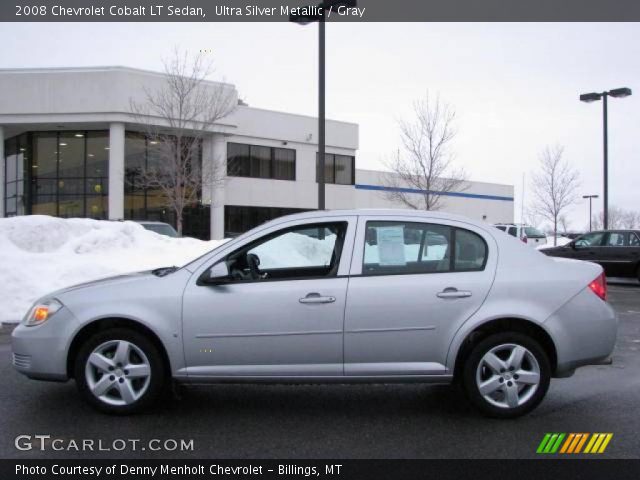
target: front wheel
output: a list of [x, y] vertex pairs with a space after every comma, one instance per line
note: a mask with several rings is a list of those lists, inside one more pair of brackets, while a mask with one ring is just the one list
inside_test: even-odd
[[514, 418], [530, 412], [542, 401], [548, 389], [551, 375], [550, 363], [547, 355], [536, 340], [515, 331], [491, 335], [480, 342], [472, 349], [463, 368], [463, 386], [471, 402], [483, 413], [489, 416], [500, 418]]
[[79, 391], [90, 404], [103, 412], [117, 414], [130, 414], [141, 410], [150, 405], [158, 396], [162, 390], [165, 375], [161, 356], [156, 346], [143, 335], [135, 331], [124, 328], [116, 328], [97, 333], [91, 337], [84, 344], [78, 353], [75, 364], [75, 378]]

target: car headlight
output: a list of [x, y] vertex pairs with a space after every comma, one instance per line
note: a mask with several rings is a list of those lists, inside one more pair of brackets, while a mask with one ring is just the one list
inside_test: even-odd
[[56, 299], [49, 299], [35, 304], [30, 311], [24, 322], [24, 326], [34, 326], [42, 324], [50, 318], [64, 306]]

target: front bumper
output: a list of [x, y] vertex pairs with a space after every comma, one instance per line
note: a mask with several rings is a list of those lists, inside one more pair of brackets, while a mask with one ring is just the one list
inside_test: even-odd
[[67, 331], [75, 322], [72, 314], [65, 306], [50, 319], [41, 325], [30, 327], [20, 324], [12, 332], [12, 355], [13, 364], [17, 371], [33, 379], [55, 381], [68, 381], [67, 366], [68, 345], [73, 332]]
[[609, 304], [603, 301], [586, 288], [545, 321], [544, 325], [554, 340], [557, 352], [557, 365], [555, 376], [563, 377], [571, 375], [576, 368], [587, 365], [602, 365], [611, 363], [611, 356], [616, 342], [618, 322], [615, 312]]

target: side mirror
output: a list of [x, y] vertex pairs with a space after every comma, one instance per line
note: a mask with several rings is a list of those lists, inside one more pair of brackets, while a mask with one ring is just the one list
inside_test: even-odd
[[577, 249], [577, 245], [575, 241], [573, 241], [568, 244], [570, 248], [574, 250]]
[[229, 272], [228, 267], [225, 261], [221, 261], [210, 268], [207, 279], [207, 283], [212, 284], [220, 284], [229, 282], [231, 279]]

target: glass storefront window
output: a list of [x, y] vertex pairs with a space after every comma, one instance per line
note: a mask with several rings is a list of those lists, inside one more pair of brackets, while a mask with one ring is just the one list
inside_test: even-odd
[[[6, 209], [6, 214], [40, 214], [65, 217], [84, 217], [107, 218], [108, 170], [108, 131], [61, 131], [59, 132], [31, 132], [7, 140], [5, 148], [10, 147], [12, 175], [15, 179], [10, 191], [15, 193], [15, 200], [6, 204], [17, 207], [14, 212]], [[92, 214], [86, 198], [90, 196], [100, 199], [100, 207], [95, 215]], [[7, 187], [11, 183], [7, 177]]]
[[85, 139], [83, 133], [73, 133], [61, 132], [58, 137], [58, 177], [67, 177], [80, 178], [85, 176]]
[[[142, 177], [144, 171], [152, 171], [158, 167], [161, 174], [173, 157], [177, 147], [174, 137], [148, 137], [136, 132], [125, 132], [125, 188], [124, 215], [125, 219], [160, 221], [168, 223], [175, 226], [175, 215], [172, 209], [167, 206], [166, 196], [161, 189], [147, 187]], [[188, 138], [187, 142], [189, 147], [195, 146], [193, 153], [185, 150], [184, 155], [190, 155], [190, 162], [196, 162], [199, 169], [202, 157], [200, 146]]]
[[25, 189], [24, 185], [25, 181], [25, 163], [28, 159], [29, 153], [28, 136], [25, 134], [8, 139], [5, 143], [5, 157], [3, 163], [5, 178], [5, 191], [4, 195], [5, 205], [4, 214], [7, 216], [21, 215], [25, 213], [25, 200], [24, 193]]

